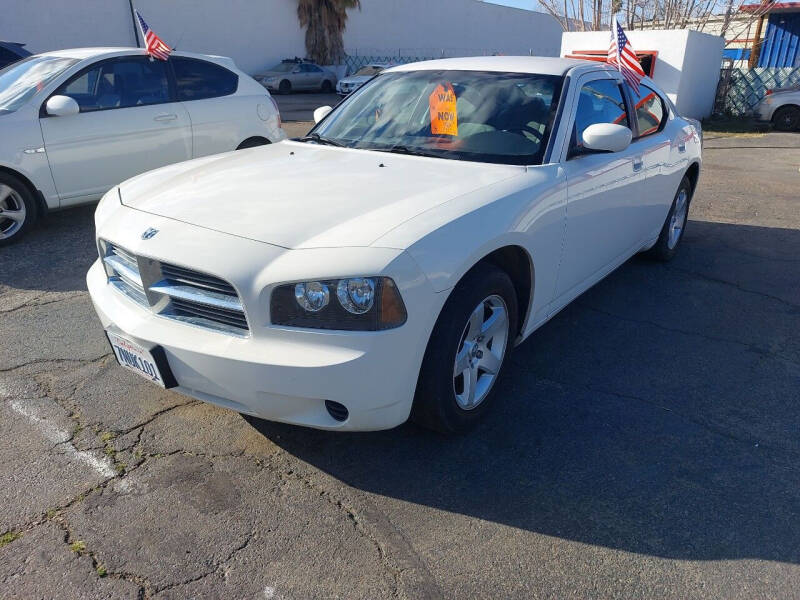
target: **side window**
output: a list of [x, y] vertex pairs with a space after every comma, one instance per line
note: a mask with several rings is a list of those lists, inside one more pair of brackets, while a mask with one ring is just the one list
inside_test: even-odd
[[620, 87], [614, 80], [602, 79], [585, 84], [581, 89], [577, 108], [571, 146], [573, 150], [583, 148], [582, 132], [591, 125], [599, 123], [612, 123], [630, 127], [630, 123]]
[[309, 72], [318, 73], [322, 72], [321, 68], [315, 65], [307, 65], [308, 69]]
[[83, 112], [158, 104], [170, 101], [166, 68], [163, 62], [150, 60], [143, 57], [134, 57], [102, 62], [96, 66], [73, 77], [56, 90], [55, 95], [65, 95], [75, 99]]
[[182, 101], [187, 101], [226, 96], [234, 93], [238, 87], [238, 75], [218, 65], [200, 60], [175, 57], [171, 59], [175, 71], [178, 99]]
[[641, 137], [658, 132], [662, 128], [667, 112], [662, 99], [655, 91], [644, 85], [640, 85], [640, 90], [638, 95], [632, 88], [628, 88], [634, 101], [636, 117], [639, 131], [639, 137]]

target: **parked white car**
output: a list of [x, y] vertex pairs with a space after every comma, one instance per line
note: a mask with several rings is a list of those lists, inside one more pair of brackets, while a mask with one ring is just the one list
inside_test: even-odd
[[285, 94], [301, 90], [315, 90], [324, 93], [329, 93], [333, 91], [336, 84], [336, 74], [316, 64], [300, 59], [286, 59], [268, 70], [254, 75], [254, 78], [266, 88], [274, 92]]
[[106, 191], [124, 180], [148, 170], [189, 159], [285, 139], [277, 107], [267, 91], [226, 58], [174, 52], [168, 61], [151, 60], [140, 48], [84, 48], [34, 55], [0, 71], [0, 246], [20, 237], [42, 212], [97, 201]]
[[634, 254], [648, 250], [656, 259], [671, 259], [682, 238], [702, 161], [698, 123], [678, 117], [670, 100], [647, 78], [636, 95], [610, 66], [585, 61], [523, 57], [484, 57], [430, 61], [388, 69], [323, 117], [308, 137], [253, 150], [177, 164], [135, 178], [108, 192], [95, 211], [99, 258], [87, 274], [88, 290], [119, 362], [155, 383], [221, 406], [259, 417], [325, 429], [368, 430], [394, 427], [413, 416], [419, 423], [447, 432], [468, 428], [491, 406], [491, 394], [510, 349]]
[[338, 81], [336, 87], [337, 94], [341, 96], [346, 96], [353, 92], [362, 86], [372, 78], [392, 65], [389, 63], [370, 63], [362, 67], [352, 74]]
[[756, 119], [765, 122], [772, 122], [776, 129], [784, 131], [800, 130], [800, 86], [794, 86], [783, 88], [778, 88], [768, 91], [766, 95], [755, 108]]

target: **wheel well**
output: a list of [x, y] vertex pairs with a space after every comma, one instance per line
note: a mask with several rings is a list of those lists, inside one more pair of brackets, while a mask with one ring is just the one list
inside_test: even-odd
[[688, 178], [692, 188], [692, 194], [696, 187], [699, 177], [699, 167], [698, 163], [693, 163], [688, 169], [686, 173], [686, 177]]
[[13, 176], [24, 183], [39, 205], [40, 213], [39, 211], [40, 216], [46, 214], [49, 209], [43, 195], [36, 187], [31, 180], [24, 175], [12, 169], [6, 167], [0, 166], [0, 172]]
[[262, 136], [254, 136], [248, 138], [244, 140], [237, 146], [237, 150], [240, 149], [252, 147], [256, 145], [266, 145], [271, 143], [270, 140]]
[[499, 248], [483, 258], [479, 263], [490, 263], [505, 271], [511, 279], [517, 295], [517, 302], [520, 313], [518, 321], [519, 333], [523, 332], [533, 290], [534, 278], [534, 270], [532, 261], [526, 250], [520, 246], [512, 245]]

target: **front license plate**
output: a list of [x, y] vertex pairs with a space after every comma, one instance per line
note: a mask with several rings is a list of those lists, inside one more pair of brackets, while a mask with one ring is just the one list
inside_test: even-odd
[[163, 387], [172, 387], [166, 385], [164, 376], [159, 368], [158, 363], [152, 352], [130, 341], [111, 332], [107, 331], [106, 333], [117, 360], [120, 365], [136, 373], [154, 383]]

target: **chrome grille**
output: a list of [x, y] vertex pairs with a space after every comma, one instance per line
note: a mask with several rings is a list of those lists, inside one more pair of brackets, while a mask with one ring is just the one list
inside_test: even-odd
[[101, 254], [110, 284], [130, 298], [161, 316], [204, 327], [238, 335], [247, 334], [249, 328], [244, 309], [237, 293], [231, 284], [217, 277], [179, 266], [139, 257], [112, 243], [101, 241]]

